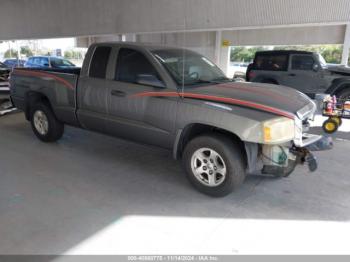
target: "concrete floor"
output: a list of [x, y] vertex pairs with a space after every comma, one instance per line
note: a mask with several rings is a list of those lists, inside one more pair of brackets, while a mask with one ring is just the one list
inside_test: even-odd
[[343, 132], [343, 140], [337, 140], [333, 151], [317, 153], [320, 167], [317, 173], [310, 174], [301, 166], [290, 178], [282, 179], [254, 176], [250, 176], [239, 190], [225, 198], [214, 199], [198, 193], [188, 183], [178, 162], [173, 161], [171, 153], [160, 149], [143, 146], [79, 129], [67, 128], [63, 139], [55, 144], [43, 144], [35, 138], [22, 113], [0, 117], [0, 254], [217, 254], [311, 254], [315, 253], [328, 254], [339, 253], [350, 254], [349, 236], [350, 232], [350, 176], [348, 166], [350, 146], [349, 135]]

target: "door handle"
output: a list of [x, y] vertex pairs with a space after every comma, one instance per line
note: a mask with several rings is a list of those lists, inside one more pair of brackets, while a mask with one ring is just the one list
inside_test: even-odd
[[112, 90], [111, 93], [112, 96], [125, 97], [126, 95], [126, 93], [122, 91], [116, 90]]
[[290, 74], [289, 75], [289, 76], [294, 77], [297, 75], [293, 73], [292, 73]]

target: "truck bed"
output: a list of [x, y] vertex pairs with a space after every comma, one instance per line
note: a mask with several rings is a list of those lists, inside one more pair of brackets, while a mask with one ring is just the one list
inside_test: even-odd
[[53, 72], [56, 73], [69, 74], [80, 75], [81, 69], [80, 67], [76, 67], [74, 68], [65, 68], [61, 69], [53, 68], [19, 68], [20, 70], [33, 71]]
[[75, 126], [77, 122], [75, 115], [76, 101], [76, 88], [81, 68], [57, 69], [29, 68], [15, 68], [11, 74], [10, 83], [10, 92], [12, 100], [14, 101], [18, 109], [25, 110], [31, 94], [36, 93], [41, 94], [48, 98], [53, 108], [57, 118]]

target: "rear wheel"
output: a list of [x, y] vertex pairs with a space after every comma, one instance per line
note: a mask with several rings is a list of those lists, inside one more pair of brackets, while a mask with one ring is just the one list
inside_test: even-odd
[[225, 136], [219, 135], [206, 135], [195, 138], [188, 143], [183, 154], [183, 166], [186, 171], [187, 177], [193, 186], [202, 193], [215, 197], [222, 197], [227, 195], [243, 183], [246, 175], [244, 162], [242, 152], [239, 146], [230, 139]]
[[58, 140], [62, 137], [64, 130], [64, 126], [55, 116], [51, 109], [47, 104], [43, 103], [35, 104], [31, 110], [31, 115], [30, 120], [32, 128], [34, 133], [41, 141], [46, 142], [53, 142]]

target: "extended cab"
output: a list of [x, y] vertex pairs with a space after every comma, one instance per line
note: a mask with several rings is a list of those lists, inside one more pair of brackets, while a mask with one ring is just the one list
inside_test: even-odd
[[313, 118], [316, 108], [315, 104], [305, 95], [293, 89], [286, 87], [276, 88], [272, 85], [244, 83], [235, 83], [225, 77], [222, 71], [208, 59], [197, 53], [187, 50], [132, 43], [100, 43], [91, 45], [87, 53], [82, 69], [15, 69], [10, 77], [11, 97], [16, 107], [24, 111], [26, 118], [30, 121], [35, 135], [44, 142], [52, 142], [60, 139], [64, 131], [64, 125], [75, 126], [161, 147], [172, 150], [175, 158], [181, 158], [189, 180], [199, 191], [214, 196], [225, 196], [243, 182], [247, 174], [259, 172], [281, 177], [287, 176], [293, 172], [296, 165], [308, 162], [311, 170], [316, 170], [316, 163], [309, 149], [323, 143], [322, 137], [305, 134], [309, 119]]
[[304, 93], [313, 98], [319, 93], [323, 93], [335, 95], [341, 98], [350, 98], [350, 68], [343, 66], [332, 66], [328, 65], [323, 57], [319, 54], [311, 52], [290, 50], [288, 51], [265, 51], [257, 52], [253, 63], [248, 68], [246, 76], [246, 80], [252, 82], [267, 83], [288, 86], [296, 89]]

